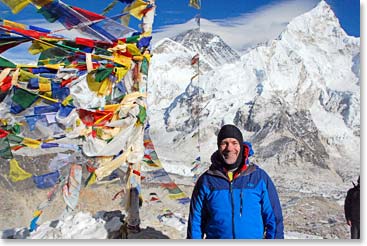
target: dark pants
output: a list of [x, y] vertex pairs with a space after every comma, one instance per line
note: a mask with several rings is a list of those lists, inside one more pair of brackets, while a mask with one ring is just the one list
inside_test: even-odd
[[351, 231], [351, 239], [360, 239], [360, 223], [358, 222], [352, 222]]

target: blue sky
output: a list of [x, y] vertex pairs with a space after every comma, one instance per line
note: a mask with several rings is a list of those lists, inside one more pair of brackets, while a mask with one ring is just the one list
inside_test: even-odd
[[[253, 13], [262, 9], [281, 4], [295, 2], [299, 3], [299, 10], [309, 10], [304, 6], [315, 6], [319, 0], [297, 0], [293, 1], [269, 0], [229, 0], [225, 1], [221, 0], [201, 0], [202, 6], [200, 12], [202, 17], [210, 20], [231, 18], [240, 16], [246, 14]], [[187, 5], [190, 0], [156, 0], [158, 6], [155, 21], [155, 27], [158, 28], [165, 25], [169, 25], [183, 23], [194, 17], [199, 11]], [[360, 37], [360, 0], [325, 0], [330, 5], [340, 21], [342, 26], [349, 35]], [[12, 14], [4, 4], [0, 1], [0, 13], [2, 18], [12, 20], [25, 21], [30, 19], [41, 18], [33, 6], [29, 6], [16, 15]], [[90, 10], [99, 13], [112, 1], [90, 0], [64, 0], [63, 2]], [[110, 13], [117, 14], [123, 8], [124, 4], [118, 3]], [[308, 1], [308, 5], [304, 4]]]
[[[180, 32], [195, 27], [196, 23], [192, 20], [199, 12], [202, 18], [201, 26], [203, 31], [210, 31], [219, 35], [234, 48], [238, 50], [242, 50], [255, 44], [276, 38], [285, 27], [290, 20], [297, 16], [310, 10], [318, 4], [319, 0], [229, 0], [225, 1], [221, 0], [201, 0], [202, 6], [200, 11], [188, 6], [189, 0], [156, 0], [157, 5], [157, 9], [153, 27], [155, 31], [153, 37], [153, 41], [157, 41], [164, 37], [174, 36]], [[344, 30], [350, 35], [360, 37], [360, 0], [325, 0], [332, 8], [339, 20]], [[32, 6], [29, 6], [16, 15], [12, 14], [10, 10], [0, 1], [0, 17], [26, 24], [38, 25], [44, 27], [54, 30], [61, 27], [56, 24], [49, 24], [41, 15], [36, 13], [36, 9]], [[99, 13], [112, 1], [92, 0], [64, 0], [65, 3], [83, 8]], [[109, 16], [120, 13], [125, 5], [119, 2], [115, 7], [108, 15]], [[240, 39], [235, 37], [233, 33], [249, 34], [247, 35], [241, 35]], [[137, 26], [138, 21], [133, 21], [131, 27], [138, 29]]]

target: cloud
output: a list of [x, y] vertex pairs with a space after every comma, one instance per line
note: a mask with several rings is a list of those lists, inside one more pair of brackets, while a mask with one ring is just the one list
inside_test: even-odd
[[[201, 19], [201, 24], [200, 29], [205, 32], [210, 32], [218, 35], [228, 44], [233, 48], [240, 51], [266, 41], [274, 39], [283, 31], [288, 23], [294, 18], [310, 10], [315, 7], [319, 0], [290, 0], [275, 3], [259, 8], [254, 12], [246, 13], [234, 18], [218, 19], [206, 20], [208, 19]], [[176, 25], [165, 26], [157, 30], [153, 35], [153, 42], [156, 42], [165, 37], [172, 37], [184, 31], [197, 27], [195, 20], [191, 20], [185, 23]]]
[[162, 40], [164, 38], [170, 38], [175, 36], [180, 33], [191, 29], [198, 28], [198, 26], [194, 19], [192, 19], [185, 23], [172, 25], [163, 26], [160, 28], [154, 30], [152, 37], [153, 37], [152, 40], [153, 45], [160, 40]]

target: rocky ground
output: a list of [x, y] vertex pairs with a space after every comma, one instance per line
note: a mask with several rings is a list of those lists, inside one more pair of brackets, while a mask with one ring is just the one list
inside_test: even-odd
[[[280, 187], [279, 193], [283, 211], [285, 232], [295, 232], [318, 236], [327, 239], [349, 239], [349, 228], [345, 223], [343, 206], [341, 198], [324, 197], [293, 191]], [[140, 238], [159, 238], [182, 239], [186, 237], [186, 230], [189, 208], [188, 204], [183, 205], [168, 197], [168, 191], [161, 188], [160, 184], [143, 181], [142, 186], [143, 203], [140, 210], [141, 226], [145, 232], [130, 236]], [[39, 205], [47, 199], [47, 190], [37, 189], [30, 178], [13, 184], [7, 177], [8, 164], [1, 161], [0, 186], [0, 231], [15, 228], [28, 227], [33, 217], [33, 213]], [[117, 179], [112, 182], [106, 182], [82, 188], [80, 194], [76, 212], [90, 212], [93, 216], [99, 211], [115, 211], [120, 210], [124, 215], [123, 203], [124, 205], [123, 194], [113, 200], [113, 198], [122, 188], [121, 180]], [[60, 192], [51, 204], [44, 211], [40, 218], [39, 223], [56, 220], [66, 207]], [[171, 175], [172, 180], [190, 197], [193, 187], [193, 182], [192, 178]], [[47, 165], [36, 165], [38, 170], [30, 170], [30, 166], [25, 166], [26, 161], [18, 157], [19, 165], [33, 173], [46, 173]], [[50, 156], [32, 157], [32, 163], [41, 163], [50, 158]], [[151, 201], [151, 193], [156, 193], [159, 201]], [[173, 217], [165, 216], [170, 213], [174, 213]]]
[[[349, 239], [349, 230], [344, 221], [343, 207], [335, 201], [321, 197], [313, 197], [312, 195], [302, 196], [302, 194], [280, 193], [280, 197], [283, 209], [285, 232], [297, 232], [312, 235], [319, 236], [325, 239]], [[167, 197], [167, 192], [163, 191], [158, 184], [143, 184], [142, 190], [144, 201], [140, 211], [142, 232], [137, 234], [131, 234], [128, 238], [159, 238], [184, 239], [186, 235], [186, 221], [188, 217], [188, 205], [182, 205]], [[47, 190], [30, 190], [16, 191], [0, 189], [0, 196], [7, 199], [1, 199], [0, 204], [1, 209], [0, 230], [14, 228], [27, 227], [33, 217], [33, 212], [40, 203], [45, 200]], [[123, 215], [124, 211], [120, 203], [124, 203], [120, 198], [112, 200], [113, 196], [120, 190], [120, 185], [117, 182], [113, 183], [100, 185], [85, 189], [80, 193], [80, 200], [76, 211], [89, 212], [94, 215], [99, 211], [112, 211], [121, 210]], [[46, 209], [39, 222], [51, 221], [59, 217], [65, 206], [60, 194], [57, 199]], [[192, 185], [181, 185], [180, 188], [189, 195], [193, 189]], [[150, 201], [150, 193], [156, 192], [161, 201]], [[175, 214], [175, 220], [163, 216], [169, 211]]]

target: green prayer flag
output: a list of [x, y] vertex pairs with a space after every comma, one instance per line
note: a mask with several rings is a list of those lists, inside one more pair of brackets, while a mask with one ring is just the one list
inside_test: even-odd
[[148, 60], [144, 57], [142, 62], [141, 65], [140, 72], [144, 74], [144, 75], [148, 75], [149, 64]]
[[102, 69], [97, 69], [97, 71], [95, 75], [95, 81], [97, 82], [101, 82], [105, 79], [112, 73], [113, 69], [114, 68], [100, 68]]
[[8, 134], [8, 135], [7, 137], [9, 142], [11, 143], [20, 144], [23, 140], [23, 138], [18, 136], [14, 134]]
[[137, 116], [139, 121], [140, 121], [143, 125], [146, 119], [146, 111], [145, 107], [144, 107], [140, 105], [139, 106], [139, 111], [140, 109], [138, 116]]
[[17, 123], [14, 123], [14, 125], [9, 125], [3, 126], [3, 130], [4, 129], [7, 131], [9, 131], [15, 134], [20, 134], [20, 127], [19, 123], [15, 122]]
[[9, 159], [13, 158], [11, 150], [8, 139], [7, 137], [3, 138], [0, 138], [0, 157], [7, 159]]
[[17, 88], [14, 92], [13, 96], [12, 97], [13, 102], [14, 102], [19, 105], [23, 108], [25, 109], [32, 105], [36, 100], [38, 97], [38, 95], [27, 91], [23, 89], [19, 88]]
[[20, 134], [20, 125], [17, 123], [15, 123], [12, 127], [12, 132], [16, 134]]
[[16, 68], [16, 65], [8, 60], [0, 56], [0, 67], [9, 68]]
[[56, 64], [63, 63], [64, 61], [65, 65], [71, 64], [70, 63], [67, 56], [71, 55], [66, 51], [59, 47], [55, 47], [46, 50], [41, 53], [38, 60], [38, 64], [37, 65]]
[[138, 35], [133, 35], [135, 36], [127, 37], [126, 39], [126, 43], [137, 43], [138, 39], [139, 41], [140, 36]]

